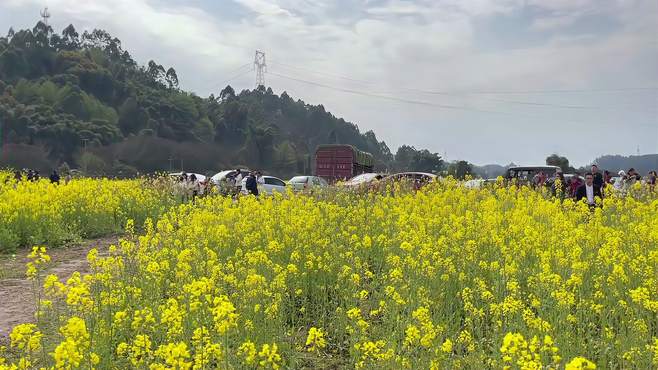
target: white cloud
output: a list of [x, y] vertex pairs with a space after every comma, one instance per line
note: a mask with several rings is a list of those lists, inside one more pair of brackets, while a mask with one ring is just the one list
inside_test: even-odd
[[[256, 47], [266, 51], [272, 72], [367, 92], [400, 91], [406, 98], [504, 112], [498, 116], [466, 111], [457, 112], [369, 99], [270, 76], [268, 80], [277, 91], [287, 90], [309, 102], [322, 103], [336, 114], [374, 131], [393, 145], [405, 143], [431, 145], [430, 150], [441, 151], [445, 148], [468, 159], [484, 162], [489, 158], [502, 162], [518, 160], [513, 149], [494, 151], [501, 157], [490, 157], [491, 148], [460, 148], [455, 140], [444, 135], [470, 135], [478, 125], [504, 125], [497, 139], [504, 140], [510, 130], [535, 131], [541, 136], [573, 143], [582, 134], [563, 135], [545, 130], [553, 119], [566, 122], [575, 118], [585, 123], [583, 127], [598, 127], [601, 121], [610, 122], [612, 116], [594, 111], [576, 115], [569, 111], [506, 104], [479, 96], [421, 94], [402, 89], [467, 91], [480, 90], [525, 90], [622, 86], [631, 84], [658, 85], [655, 67], [658, 57], [655, 31], [658, 26], [658, 4], [651, 0], [622, 1], [568, 0], [472, 0], [404, 0], [350, 2], [326, 0], [224, 0], [221, 5], [228, 10], [209, 13], [199, 1], [184, 6], [165, 0], [86, 0], [48, 0], [56, 28], [72, 23], [87, 28], [104, 28], [121, 39], [125, 46], [142, 64], [152, 59], [177, 69], [184, 87], [206, 94], [221, 89], [220, 82], [232, 76], [235, 68], [249, 62]], [[539, 30], [544, 37], [533, 39], [531, 46], [516, 50], [480, 49], [477, 42], [480, 33], [498, 31], [478, 28], [482, 20], [508, 21], [530, 8], [536, 13], [526, 29], [514, 24], [517, 39], [524, 40]], [[584, 15], [591, 17], [604, 16], [615, 20], [620, 25], [615, 29], [591, 29], [588, 33], [574, 34], [565, 31], [565, 27], [578, 24]], [[573, 95], [553, 96], [514, 96], [505, 98], [568, 104], [604, 104], [606, 99], [576, 102]], [[31, 9], [37, 14], [43, 0], [0, 0], [0, 13]], [[628, 116], [645, 124], [652, 121], [651, 112], [637, 109]], [[233, 81], [238, 88], [251, 87], [251, 75]], [[249, 11], [248, 17], [236, 17], [231, 7]], [[421, 127], [428, 132], [419, 136], [415, 127]], [[602, 137], [601, 142], [614, 143], [614, 139]], [[336, 78], [328, 75], [349, 76], [352, 80]], [[408, 127], [408, 122], [419, 122], [413, 129]], [[435, 122], [451, 122], [448, 128]], [[645, 144], [651, 137], [645, 128]], [[576, 161], [584, 161], [582, 151]], [[303, 68], [292, 69], [284, 64]]]
[[548, 30], [557, 29], [569, 26], [575, 23], [582, 15], [581, 13], [577, 13], [569, 13], [546, 17], [538, 18], [533, 22], [532, 27], [535, 30], [544, 31]]

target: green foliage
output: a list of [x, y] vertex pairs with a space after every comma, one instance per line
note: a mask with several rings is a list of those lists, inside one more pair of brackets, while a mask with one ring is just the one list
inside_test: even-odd
[[557, 154], [552, 154], [546, 158], [546, 164], [560, 167], [564, 173], [571, 173], [575, 172], [575, 170], [571, 165], [570, 167], [569, 161], [566, 157], [560, 156]]
[[[285, 92], [278, 96], [269, 88], [262, 87], [237, 93], [230, 85], [220, 91], [219, 97], [202, 98], [178, 89], [178, 76], [175, 70], [151, 61], [145, 66], [138, 66], [127, 51], [122, 50], [121, 41], [102, 30], [85, 31], [81, 35], [71, 24], [59, 34], [41, 22], [31, 30], [20, 30], [0, 39], [0, 117], [5, 125], [5, 136], [11, 144], [36, 145], [45, 149], [51, 168], [67, 161], [74, 167], [96, 165], [109, 175], [120, 169], [122, 173], [159, 171], [171, 168], [173, 163], [183, 162], [187, 170], [194, 166], [201, 172], [213, 172], [223, 166], [243, 165], [275, 171], [283, 177], [311, 171], [311, 161], [317, 145], [331, 143], [349, 144], [373, 154], [376, 170], [383, 171], [395, 169], [440, 172], [443, 162], [437, 154], [405, 146], [395, 160], [387, 145], [378, 139], [372, 131], [361, 133], [356, 125], [334, 116], [321, 105], [313, 106], [292, 98]], [[92, 150], [99, 155], [98, 160], [82, 154], [83, 150]], [[126, 150], [135, 157], [126, 158], [119, 150]], [[150, 150], [134, 146], [139, 142], [148, 146]], [[168, 148], [158, 148], [165, 142]]]
[[433, 173], [439, 173], [443, 167], [443, 159], [436, 153], [432, 153], [425, 149], [419, 150], [411, 146], [403, 145], [397, 149], [395, 156], [395, 161], [394, 166], [397, 171], [415, 171]]
[[448, 167], [448, 174], [452, 176], [457, 179], [461, 180], [465, 179], [468, 175], [473, 175], [473, 169], [471, 164], [466, 161], [461, 160], [456, 162], [451, 163]]

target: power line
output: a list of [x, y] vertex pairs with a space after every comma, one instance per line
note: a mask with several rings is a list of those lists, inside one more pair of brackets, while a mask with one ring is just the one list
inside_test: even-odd
[[280, 74], [270, 71], [269, 74], [274, 76], [299, 82], [325, 88], [343, 92], [375, 98], [411, 104], [437, 107], [444, 109], [461, 110], [484, 113], [506, 114], [508, 113], [503, 112], [484, 110], [461, 106], [448, 105], [416, 100], [395, 97], [364, 92], [352, 89], [336, 87], [316, 82], [301, 79]]
[[334, 74], [323, 72], [313, 70], [308, 68], [302, 67], [298, 67], [287, 64], [281, 63], [274, 61], [270, 61], [270, 65], [271, 64], [290, 69], [302, 71], [306, 71], [314, 74], [327, 76], [329, 77], [336, 78], [368, 85], [373, 85], [373, 83], [367, 81], [356, 79], [350, 77]]
[[[376, 94], [345, 88], [336, 87], [325, 84], [284, 75], [269, 71], [270, 75], [311, 85], [347, 93], [369, 97], [410, 104], [428, 106], [444, 109], [458, 110], [482, 113], [489, 113], [514, 116], [535, 119], [541, 119], [541, 117], [529, 114], [514, 112], [494, 111], [462, 106], [448, 105], [434, 103], [430, 102], [394, 97], [385, 95]], [[576, 125], [583, 124], [585, 122], [569, 120], [561, 120], [561, 124], [569, 124]]]
[[[526, 94], [543, 94], [566, 93], [593, 93], [614, 92], [637, 91], [649, 91], [653, 90], [658, 91], [658, 87], [622, 87], [618, 88], [610, 88], [588, 89], [565, 89], [543, 90], [529, 90], [521, 91], [523, 90], [511, 91], [513, 90], [506, 91], [498, 90], [462, 92], [453, 92], [456, 94], [468, 95], [473, 94], [494, 95], [499, 94], [503, 95]], [[436, 91], [424, 91], [428, 94], [446, 94], [446, 92]]]
[[[229, 78], [221, 81], [222, 82], [215, 83], [210, 86], [210, 88], [214, 88], [220, 86], [220, 87], [225, 84], [252, 71], [253, 71], [253, 69], [250, 69], [246, 70], [236, 74]], [[228, 76], [228, 74], [232, 74], [237, 72], [240, 71], [246, 67], [248, 67], [252, 66], [252, 62], [240, 66], [226, 73]]]
[[[399, 87], [397, 91], [380, 91], [375, 94], [398, 94], [402, 91], [406, 91], [414, 93], [432, 95], [443, 95], [453, 97], [468, 97], [468, 95], [477, 95], [500, 94], [506, 93], [511, 94], [511, 92], [495, 91], [452, 92], [446, 91], [434, 91], [405, 87]], [[493, 98], [480, 96], [479, 99], [510, 104], [544, 107], [567, 109], [602, 109], [599, 107], [592, 106], [570, 105], [558, 104], [542, 102], [535, 102]], [[282, 67], [293, 70], [304, 71], [314, 74], [358, 83], [371, 86], [376, 86], [376, 83], [352, 78], [344, 76], [313, 70], [309, 68], [299, 67], [277, 62], [270, 61], [270, 63]], [[586, 91], [584, 89], [578, 90], [542, 90], [547, 93]], [[599, 89], [597, 90], [591, 89], [588, 91], [616, 91], [621, 89], [619, 88], [615, 89]], [[621, 90], [627, 89], [636, 90], [648, 90], [656, 88], [622, 88]], [[533, 93], [539, 93], [540, 91], [534, 89]], [[524, 92], [520, 91], [517, 94], [523, 94]]]
[[[504, 94], [535, 94], [574, 93], [586, 93], [591, 92], [595, 93], [604, 92], [645, 91], [649, 91], [653, 90], [658, 91], [658, 87], [626, 87], [606, 88], [574, 89], [518, 90], [497, 90], [451, 91], [441, 91], [402, 87], [401, 89], [427, 94], [440, 95], [469, 95], [473, 94], [477, 95], [481, 94], [485, 95]], [[341, 75], [328, 73], [314, 70], [309, 68], [293, 66], [288, 64], [281, 63], [274, 61], [270, 61], [271, 64], [278, 65], [287, 68], [310, 72], [314, 74], [337, 78], [368, 85], [377, 85], [372, 82], [353, 78]]]
[[[543, 94], [566, 93], [587, 93], [637, 91], [647, 91], [654, 90], [658, 91], [658, 87], [622, 87], [608, 88], [572, 89], [518, 90], [485, 90], [463, 91], [439, 91], [427, 90], [404, 87], [402, 89], [426, 94], [443, 95], [460, 95], [483, 94], [481, 95], [507, 94], [511, 95], [516, 94]], [[278, 65], [286, 68], [310, 72], [314, 74], [326, 76], [369, 85], [376, 85], [372, 82], [353, 78], [347, 76], [323, 72], [304, 67], [300, 67], [274, 61], [270, 61], [271, 64]]]
[[230, 78], [222, 82], [221, 85], [225, 84], [247, 74], [252, 72], [253, 70], [254, 69], [249, 69], [237, 74]]

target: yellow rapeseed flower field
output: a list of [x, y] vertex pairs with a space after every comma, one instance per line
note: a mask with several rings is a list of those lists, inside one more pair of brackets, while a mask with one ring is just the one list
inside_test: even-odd
[[[105, 257], [92, 250], [88, 257], [93, 273], [61, 282], [54, 276], [39, 276], [41, 263], [33, 263], [32, 277], [43, 281], [44, 291], [35, 323], [16, 327], [0, 369], [35, 368], [76, 369], [295, 369], [306, 368], [409, 369], [494, 368], [531, 369], [658, 368], [658, 197], [638, 187], [624, 197], [607, 196], [604, 207], [593, 209], [525, 188], [494, 186], [471, 190], [450, 179], [416, 192], [338, 193], [315, 196], [289, 194], [266, 198], [245, 197], [237, 201], [221, 197], [208, 197], [193, 205], [180, 205], [157, 219], [146, 220], [143, 233], [130, 234]], [[34, 249], [37, 262], [45, 259], [41, 249]], [[98, 188], [99, 183], [88, 182], [79, 184]]]
[[23, 181], [19, 183], [14, 183], [12, 173], [0, 171], [0, 253], [12, 251], [20, 246], [43, 244], [58, 245], [68, 241], [105, 235], [121, 230], [128, 219], [133, 219], [141, 225], [147, 217], [156, 218], [174, 203], [174, 199], [166, 190], [166, 186], [159, 186], [144, 179], [133, 180], [75, 179], [67, 184], [53, 185], [46, 179], [36, 182]]

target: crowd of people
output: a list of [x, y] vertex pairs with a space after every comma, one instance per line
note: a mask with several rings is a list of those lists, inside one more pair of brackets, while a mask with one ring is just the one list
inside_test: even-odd
[[[601, 201], [604, 196], [604, 190], [606, 186], [610, 186], [617, 191], [624, 193], [632, 186], [636, 183], [644, 181], [648, 186], [650, 191], [655, 191], [657, 179], [658, 177], [656, 171], [650, 171], [644, 179], [633, 167], [626, 171], [620, 170], [617, 177], [613, 178], [610, 172], [606, 170], [601, 172], [596, 164], [591, 166], [591, 171], [586, 173], [583, 178], [578, 171], [567, 179], [561, 169], [558, 169], [551, 185], [554, 195], [562, 197], [569, 197], [579, 201], [585, 198], [589, 205], [595, 205], [598, 197]], [[533, 183], [540, 186], [547, 185], [546, 176], [542, 171], [533, 178]]]
[[[23, 181], [25, 179], [26, 181], [35, 182], [39, 181], [41, 178], [40, 172], [38, 170], [28, 169], [24, 169], [20, 170], [16, 170], [14, 173], [14, 180], [17, 182]], [[48, 178], [51, 183], [60, 184], [61, 178], [59, 172], [54, 169]], [[68, 183], [71, 179], [71, 175], [67, 174], [65, 178], [65, 182]]]
[[222, 180], [221, 178], [217, 188], [210, 178], [199, 179], [195, 173], [182, 173], [178, 178], [178, 187], [181, 197], [184, 202], [190, 200], [194, 203], [197, 197], [209, 194], [216, 189], [223, 195], [235, 197], [242, 195], [250, 195], [259, 196], [258, 185], [264, 183], [261, 171], [246, 171], [237, 169], [228, 173]]
[[[545, 172], [541, 171], [535, 174], [531, 180], [531, 185], [537, 188], [549, 187], [555, 196], [562, 198], [571, 198], [577, 201], [585, 200], [591, 206], [601, 203], [605, 193], [604, 189], [608, 186], [624, 195], [635, 183], [645, 183], [651, 192], [655, 192], [658, 176], [655, 170], [649, 171], [644, 178], [633, 168], [619, 171], [614, 178], [609, 170], [601, 172], [595, 163], [583, 177], [579, 172], [566, 176], [561, 169], [557, 169], [554, 177], [550, 178]], [[219, 180], [219, 184], [215, 184], [210, 178], [200, 178], [194, 173], [181, 173], [177, 179], [177, 190], [183, 202], [191, 200], [194, 204], [197, 197], [217, 191], [221, 194], [236, 197], [240, 195], [259, 195], [258, 185], [264, 183], [262, 172], [237, 169], [232, 171]], [[31, 169], [23, 169], [14, 172], [14, 180], [19, 182], [24, 180], [34, 182], [41, 180], [40, 171]], [[57, 170], [53, 170], [48, 178], [51, 183], [60, 184], [61, 178]], [[71, 180], [71, 175], [69, 172], [65, 178], [65, 184]]]

